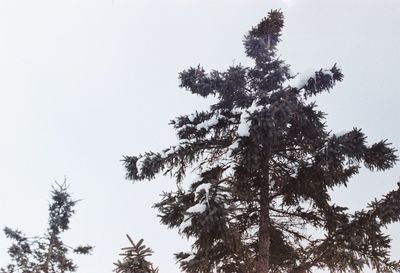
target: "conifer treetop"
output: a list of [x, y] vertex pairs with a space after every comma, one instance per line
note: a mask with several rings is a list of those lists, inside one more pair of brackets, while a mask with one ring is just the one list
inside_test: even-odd
[[120, 249], [123, 251], [120, 255], [123, 257], [122, 260], [118, 260], [115, 264], [114, 262], [115, 267], [114, 272], [119, 273], [159, 273], [158, 269], [153, 267], [153, 264], [146, 259], [151, 256], [153, 252], [150, 248], [147, 247], [143, 244], [144, 240], [142, 239], [136, 244], [129, 235], [126, 235], [131, 245], [131, 246]]
[[77, 202], [70, 195], [66, 181], [62, 183], [55, 183], [51, 191], [51, 201], [49, 204], [49, 214], [48, 227], [46, 232], [43, 236], [28, 237], [22, 232], [18, 230], [5, 227], [4, 230], [5, 236], [13, 241], [12, 245], [8, 249], [8, 253], [11, 259], [11, 263], [4, 268], [0, 269], [1, 273], [55, 273], [76, 272], [77, 266], [68, 255], [71, 252], [78, 254], [90, 254], [93, 248], [91, 245], [84, 245], [73, 247], [65, 244], [61, 237], [62, 233], [69, 230], [70, 217], [75, 213], [74, 208]]
[[[293, 76], [289, 66], [276, 53], [284, 22], [283, 13], [275, 9], [245, 36], [244, 45], [247, 56], [254, 60], [254, 65], [250, 67], [234, 65], [222, 72], [216, 71], [207, 72], [200, 66], [192, 67], [180, 73], [180, 87], [196, 95], [217, 97], [218, 101], [206, 110], [180, 116], [171, 121], [179, 139], [179, 143], [159, 152], [149, 152], [136, 156], [126, 156], [124, 160], [128, 179], [135, 181], [154, 179], [157, 174], [168, 174], [175, 178], [178, 186], [176, 191], [164, 193], [161, 201], [155, 204], [162, 223], [171, 228], [176, 228], [182, 236], [194, 238], [191, 251], [175, 253], [182, 269], [187, 273], [210, 272], [228, 273], [309, 272], [314, 268], [327, 269], [333, 272], [361, 272], [366, 265], [379, 272], [395, 272], [400, 269], [400, 263], [390, 259], [390, 239], [382, 230], [389, 224], [400, 220], [400, 189], [395, 189], [380, 200], [374, 200], [363, 210], [350, 213], [348, 209], [331, 201], [331, 190], [347, 185], [363, 166], [374, 172], [392, 168], [397, 160], [396, 151], [387, 140], [374, 143], [367, 143], [367, 137], [361, 129], [354, 127], [341, 134], [333, 134], [327, 129], [325, 113], [320, 110], [313, 99], [322, 92], [330, 92], [337, 83], [343, 80], [341, 69], [335, 64], [328, 68], [321, 68], [308, 75]], [[198, 176], [188, 187], [182, 187], [183, 179], [189, 170]], [[321, 236], [315, 236], [312, 230], [318, 230]]]

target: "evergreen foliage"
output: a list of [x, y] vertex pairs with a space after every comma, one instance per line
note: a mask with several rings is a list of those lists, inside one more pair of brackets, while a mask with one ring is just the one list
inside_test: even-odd
[[65, 183], [54, 185], [51, 191], [51, 201], [49, 205], [49, 214], [48, 227], [46, 232], [43, 236], [33, 237], [28, 237], [20, 231], [11, 229], [7, 227], [4, 230], [6, 236], [14, 242], [8, 249], [8, 253], [11, 258], [11, 263], [4, 268], [0, 269], [0, 273], [54, 273], [75, 272], [77, 268], [72, 259], [67, 256], [70, 250], [77, 254], [91, 254], [92, 246], [87, 245], [74, 248], [67, 245], [62, 241], [61, 234], [69, 229], [70, 218], [75, 212], [74, 207], [78, 201], [72, 199], [69, 193], [67, 184]]
[[122, 248], [123, 252], [119, 255], [123, 256], [122, 262], [119, 260], [113, 264], [117, 267], [113, 271], [117, 273], [157, 273], [159, 272], [157, 268], [154, 268], [151, 262], [147, 261], [147, 257], [151, 256], [153, 252], [150, 248], [147, 247], [143, 244], [144, 240], [142, 239], [136, 244], [129, 235], [126, 235], [132, 246]]
[[[365, 265], [379, 272], [394, 272], [400, 269], [400, 263], [390, 259], [390, 239], [382, 230], [389, 224], [400, 220], [400, 188], [389, 193], [380, 200], [372, 201], [366, 209], [352, 213], [346, 208], [331, 201], [330, 190], [347, 185], [363, 166], [372, 171], [382, 171], [393, 167], [397, 159], [394, 150], [386, 140], [371, 144], [367, 144], [367, 138], [361, 129], [355, 128], [343, 134], [333, 134], [329, 132], [325, 123], [325, 113], [318, 109], [313, 99], [318, 94], [329, 91], [344, 78], [341, 70], [335, 65], [326, 69], [320, 69], [295, 83], [298, 78], [290, 73], [289, 66], [276, 54], [284, 21], [283, 12], [274, 10], [245, 36], [244, 45], [247, 56], [254, 60], [254, 67], [235, 65], [228, 68], [225, 72], [213, 71], [208, 73], [200, 66], [190, 68], [179, 74], [181, 88], [203, 97], [216, 97], [218, 102], [210, 106], [208, 110], [180, 116], [171, 121], [180, 140], [179, 144], [159, 152], [150, 152], [137, 156], [126, 156], [124, 160], [128, 179], [136, 181], [154, 179], [158, 173], [169, 174], [175, 178], [178, 186], [176, 191], [164, 193], [162, 200], [156, 204], [162, 223], [171, 228], [177, 228], [183, 236], [191, 237], [194, 241], [191, 252], [180, 252], [175, 255], [183, 271], [188, 273], [209, 272], [227, 273], [308, 272], [315, 268], [327, 269], [331, 272], [362, 272]], [[187, 172], [193, 170], [198, 176], [186, 191], [181, 184]]]

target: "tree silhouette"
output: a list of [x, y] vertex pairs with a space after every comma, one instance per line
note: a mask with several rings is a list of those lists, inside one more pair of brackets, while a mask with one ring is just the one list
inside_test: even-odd
[[[126, 156], [124, 160], [128, 179], [136, 181], [155, 178], [158, 173], [171, 174], [176, 180], [178, 186], [176, 191], [165, 193], [162, 200], [154, 206], [160, 211], [161, 222], [171, 228], [177, 228], [183, 236], [192, 237], [194, 241], [191, 252], [182, 252], [175, 254], [182, 268], [186, 273], [211, 272], [226, 273], [309, 272], [315, 268], [325, 269], [331, 272], [362, 272], [366, 265], [379, 272], [394, 272], [400, 269], [400, 263], [390, 259], [390, 238], [381, 231], [389, 224], [400, 219], [400, 189], [394, 190], [379, 200], [372, 201], [366, 209], [350, 213], [347, 208], [334, 203], [331, 199], [331, 190], [348, 185], [352, 177], [364, 166], [371, 171], [382, 171], [393, 167], [397, 159], [394, 148], [385, 140], [370, 144], [361, 129], [355, 128], [340, 134], [334, 134], [327, 129], [325, 118], [326, 114], [319, 110], [313, 99], [321, 93], [330, 91], [336, 83], [342, 81], [344, 75], [336, 64], [329, 68], [322, 68], [310, 74], [297, 76], [291, 74], [289, 67], [276, 53], [284, 22], [284, 17], [281, 11], [274, 10], [245, 36], [244, 45], [246, 53], [254, 62], [253, 67], [231, 66], [225, 72], [213, 71], [208, 73], [200, 66], [190, 68], [180, 73], [181, 87], [196, 95], [204, 97], [215, 97], [218, 101], [207, 110], [177, 117], [171, 123], [177, 131], [179, 144], [158, 152], [147, 152], [138, 156]], [[198, 177], [185, 190], [181, 182], [188, 171], [194, 171]]]
[[49, 219], [47, 231], [43, 236], [28, 237], [20, 231], [11, 229], [7, 227], [4, 230], [6, 236], [14, 242], [8, 249], [8, 253], [11, 258], [11, 263], [4, 268], [0, 269], [0, 273], [54, 273], [75, 272], [77, 268], [72, 259], [66, 255], [71, 251], [77, 254], [89, 254], [93, 247], [88, 245], [80, 246], [74, 248], [67, 245], [62, 241], [61, 234], [69, 229], [70, 218], [75, 212], [74, 207], [78, 201], [72, 199], [68, 191], [68, 187], [65, 181], [61, 184], [56, 183], [52, 188], [51, 193], [51, 201], [49, 205]]
[[119, 260], [114, 264], [116, 267], [113, 272], [120, 273], [158, 273], [158, 269], [153, 267], [151, 262], [147, 261], [147, 257], [151, 256], [153, 252], [150, 248], [146, 247], [143, 243], [144, 241], [142, 238], [138, 243], [134, 243], [134, 242], [129, 235], [126, 235], [128, 239], [132, 246], [122, 248], [123, 252], [119, 255], [123, 256], [122, 261]]

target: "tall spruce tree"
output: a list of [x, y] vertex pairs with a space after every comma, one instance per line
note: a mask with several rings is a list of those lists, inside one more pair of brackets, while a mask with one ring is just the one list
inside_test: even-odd
[[8, 253], [11, 258], [11, 263], [4, 268], [0, 269], [0, 273], [56, 273], [75, 272], [77, 267], [71, 258], [67, 257], [68, 252], [72, 251], [77, 254], [89, 254], [93, 248], [90, 245], [80, 246], [74, 248], [67, 245], [61, 240], [61, 234], [69, 229], [70, 218], [74, 213], [74, 207], [78, 201], [72, 199], [68, 191], [67, 183], [57, 184], [52, 188], [51, 195], [51, 201], [49, 205], [49, 219], [47, 231], [43, 236], [28, 237], [18, 230], [14, 230], [7, 227], [4, 229], [5, 235], [14, 242], [8, 249]]
[[[366, 265], [378, 272], [393, 272], [400, 269], [400, 263], [390, 259], [390, 238], [381, 231], [389, 224], [400, 220], [400, 189], [390, 192], [380, 200], [371, 201], [366, 209], [350, 213], [347, 208], [334, 203], [330, 195], [331, 190], [348, 184], [350, 179], [364, 166], [371, 171], [381, 171], [391, 168], [397, 160], [394, 150], [386, 140], [368, 145], [365, 134], [359, 129], [354, 128], [343, 134], [331, 134], [325, 123], [325, 114], [317, 108], [313, 98], [323, 92], [329, 92], [337, 82], [343, 79], [342, 71], [335, 65], [327, 69], [321, 69], [295, 82], [296, 77], [291, 74], [288, 65], [276, 55], [284, 20], [282, 12], [274, 10], [245, 36], [244, 45], [247, 56], [254, 60], [254, 67], [230, 66], [225, 72], [213, 71], [207, 74], [201, 66], [190, 68], [180, 73], [181, 87], [201, 97], [215, 97], [219, 100], [207, 110], [177, 117], [172, 123], [180, 140], [179, 144], [159, 152], [150, 152], [137, 156], [125, 156], [124, 161], [127, 171], [127, 178], [135, 181], [155, 178], [158, 173], [170, 174], [175, 178], [178, 186], [176, 191], [164, 193], [162, 200], [155, 205], [160, 214], [161, 222], [171, 228], [178, 228], [181, 235], [194, 238], [191, 252], [182, 252], [175, 254], [183, 271], [189, 273], [202, 272], [206, 273], [213, 272], [226, 273], [309, 272], [314, 268], [327, 269], [333, 272], [361, 272]], [[183, 179], [189, 170], [197, 172], [197, 177], [186, 191], [182, 185]]]

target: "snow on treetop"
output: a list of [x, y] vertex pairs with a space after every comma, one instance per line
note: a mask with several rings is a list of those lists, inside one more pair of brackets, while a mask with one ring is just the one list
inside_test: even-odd
[[196, 142], [196, 139], [181, 139], [179, 142], [178, 147], [184, 148], [188, 145]]
[[256, 111], [260, 111], [263, 107], [264, 106], [258, 106], [256, 105], [258, 101], [259, 100], [254, 100], [252, 104], [249, 108], [243, 110], [241, 114], [240, 123], [237, 130], [237, 133], [239, 137], [249, 136], [250, 135], [249, 131], [251, 123], [251, 122], [249, 119], [251, 115], [252, 114]]
[[189, 117], [188, 118], [190, 122], [193, 122], [196, 116], [196, 114], [191, 114], [187, 116]]
[[239, 147], [239, 139], [236, 139], [228, 148], [228, 156], [230, 157], [232, 156], [232, 152]]
[[208, 130], [209, 128], [218, 124], [218, 120], [219, 120], [218, 116], [214, 115], [208, 120], [206, 120], [202, 122], [197, 125], [196, 124], [196, 129], [199, 130], [204, 129]]
[[248, 118], [250, 117], [249, 113], [245, 112], [246, 113], [242, 113], [239, 126], [238, 125], [237, 133], [239, 137], [243, 137], [248, 136], [250, 135], [249, 131], [250, 127], [249, 125]]
[[191, 214], [198, 213], [202, 213], [206, 211], [207, 207], [208, 206], [204, 203], [198, 203], [200, 204], [196, 204], [188, 209], [187, 210], [186, 212]]
[[321, 73], [325, 75], [329, 75], [333, 80], [333, 72], [329, 69], [321, 69], [320, 71], [316, 71], [312, 69], [307, 69], [307, 70], [301, 73], [299, 73], [299, 75], [289, 82], [289, 86], [290, 85], [298, 89], [301, 89], [307, 85], [310, 79], [312, 79], [316, 80], [316, 77], [317, 73]]
[[[237, 134], [238, 138], [234, 140], [232, 144], [228, 147], [228, 157], [232, 157], [232, 152], [239, 147], [239, 142], [241, 137], [245, 137], [250, 135], [249, 129], [250, 130], [251, 121], [249, 120], [251, 116], [254, 112], [262, 110], [265, 107], [261, 105], [257, 106], [258, 100], [254, 100], [252, 104], [249, 108], [241, 109], [238, 108], [234, 108], [231, 112], [235, 114], [240, 114], [240, 122], [237, 129]], [[269, 108], [270, 105], [265, 106]]]
[[191, 254], [187, 257], [181, 260], [181, 262], [189, 262], [195, 258], [196, 257], [195, 254], [191, 253], [193, 254]]
[[191, 216], [185, 215], [183, 220], [179, 228], [179, 231], [182, 232], [187, 228], [191, 226], [192, 224], [192, 220]]
[[203, 183], [205, 184], [201, 184], [196, 188], [195, 193], [195, 198], [197, 199], [200, 192], [204, 191], [206, 195], [206, 198], [208, 201], [209, 191], [212, 185], [210, 184], [212, 183]]
[[226, 119], [226, 117], [222, 115], [218, 110], [214, 115], [212, 115], [210, 119], [204, 121], [196, 125], [196, 129], [199, 130], [204, 129], [208, 130], [209, 128], [218, 124], [219, 120], [224, 119]]
[[142, 171], [143, 165], [143, 163], [146, 157], [145, 156], [141, 156], [136, 162], [136, 166], [138, 174], [139, 177], [141, 172]]
[[146, 155], [140, 156], [136, 162], [137, 174], [139, 176], [141, 175], [143, 168], [144, 163], [146, 160], [147, 159], [151, 160], [152, 159], [157, 155], [153, 154], [151, 155]]

